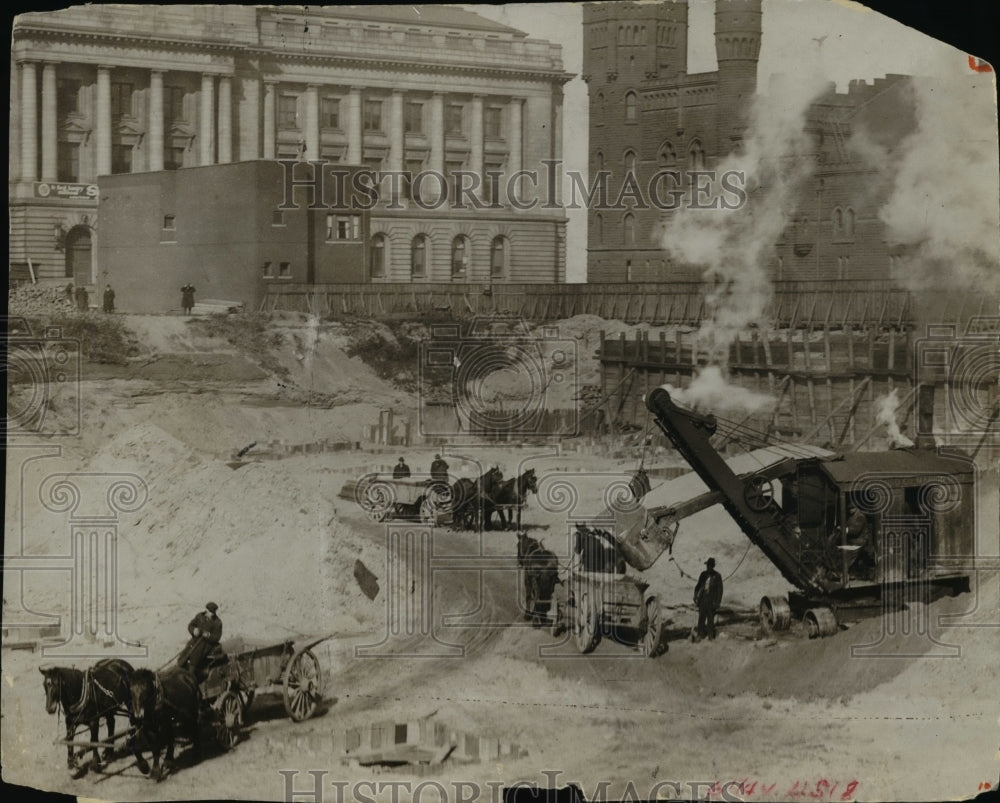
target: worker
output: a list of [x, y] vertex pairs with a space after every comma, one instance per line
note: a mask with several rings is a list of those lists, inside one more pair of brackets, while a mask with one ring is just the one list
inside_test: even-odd
[[178, 657], [177, 665], [192, 672], [200, 682], [204, 670], [212, 661], [223, 656], [219, 644], [223, 627], [221, 620], [217, 615], [218, 605], [211, 601], [206, 603], [205, 610], [196, 614], [189, 624], [188, 629], [191, 638]]
[[115, 293], [110, 285], [106, 285], [103, 297], [103, 309], [104, 313], [114, 313], [114, 308]]
[[867, 561], [874, 562], [873, 558], [870, 554], [870, 532], [867, 518], [853, 503], [849, 503], [847, 509], [847, 518], [844, 530], [844, 540], [843, 544], [848, 574], [850, 574], [855, 563], [862, 557]]
[[437, 482], [447, 483], [448, 477], [449, 466], [445, 460], [443, 460], [440, 454], [436, 454], [435, 458], [430, 467], [430, 472], [432, 481]]
[[409, 467], [406, 463], [404, 458], [400, 457], [396, 465], [393, 470], [393, 479], [403, 479], [408, 478], [412, 475]]
[[723, 592], [723, 581], [721, 576], [715, 569], [715, 558], [710, 558], [705, 562], [706, 568], [699, 576], [694, 593], [694, 601], [698, 608], [699, 615], [695, 635], [695, 641], [707, 637], [712, 640], [716, 638], [715, 616], [721, 603]]

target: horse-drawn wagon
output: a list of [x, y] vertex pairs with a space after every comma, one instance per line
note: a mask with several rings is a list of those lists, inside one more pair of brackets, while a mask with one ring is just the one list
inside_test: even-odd
[[628, 572], [613, 536], [606, 531], [578, 526], [573, 553], [562, 578], [556, 555], [522, 533], [518, 536], [520, 605], [528, 619], [547, 623], [555, 637], [569, 628], [580, 653], [592, 652], [604, 635], [641, 644], [647, 657], [656, 657], [665, 651], [667, 645], [658, 596], [649, 593], [649, 583]]
[[437, 525], [445, 522], [452, 512], [452, 493], [448, 483], [428, 477], [399, 479], [378, 472], [364, 476], [354, 484], [353, 495], [360, 506], [371, 518], [379, 522], [402, 519]]
[[[144, 775], [151, 769], [141, 754], [147, 749], [153, 753], [153, 777], [160, 779], [159, 752], [165, 746], [167, 763], [172, 762], [175, 734], [184, 734], [199, 753], [202, 729], [210, 730], [218, 744], [227, 751], [239, 741], [245, 725], [246, 712], [256, 696], [266, 693], [281, 693], [286, 712], [293, 721], [302, 721], [314, 715], [324, 690], [323, 670], [312, 648], [333, 636], [329, 635], [298, 641], [291, 639], [259, 646], [237, 639], [224, 644], [220, 655], [210, 663], [199, 680], [186, 668], [171, 666], [161, 671], [134, 668], [119, 659], [101, 661], [84, 671], [71, 668], [42, 668], [48, 713], [54, 713], [61, 707], [66, 719], [66, 737], [58, 741], [67, 746], [68, 767], [78, 775], [86, 769], [79, 766], [77, 758], [92, 749], [95, 770], [116, 755], [116, 746], [123, 740]], [[97, 739], [100, 719], [106, 720], [107, 734], [103, 740]], [[115, 719], [124, 719], [128, 725], [116, 733]], [[89, 729], [90, 740], [79, 739], [82, 730]]]

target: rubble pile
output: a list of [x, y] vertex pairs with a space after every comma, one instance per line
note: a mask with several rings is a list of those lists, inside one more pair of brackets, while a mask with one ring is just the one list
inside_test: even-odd
[[10, 291], [8, 306], [10, 315], [31, 315], [48, 314], [75, 310], [75, 304], [66, 294], [64, 285], [40, 285], [22, 284]]

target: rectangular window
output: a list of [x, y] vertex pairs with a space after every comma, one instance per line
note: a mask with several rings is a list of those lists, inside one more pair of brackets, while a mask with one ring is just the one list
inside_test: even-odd
[[124, 174], [132, 172], [132, 146], [128, 145], [118, 144], [112, 146], [112, 161], [111, 170], [113, 174]]
[[167, 123], [185, 121], [184, 106], [185, 91], [183, 87], [175, 86], [164, 86], [164, 94], [165, 116]]
[[175, 170], [184, 167], [184, 147], [166, 147], [164, 154], [164, 168], [167, 170]]
[[464, 107], [460, 104], [448, 104], [446, 112], [446, 134], [453, 136], [461, 136], [464, 129], [463, 123], [464, 119]]
[[360, 239], [360, 216], [356, 215], [351, 216], [328, 214], [326, 217], [326, 239], [329, 241], [347, 241]]
[[484, 133], [486, 137], [497, 139], [501, 138], [502, 134], [502, 110], [498, 107], [489, 107], [484, 110]]
[[404, 119], [404, 129], [405, 133], [413, 133], [418, 134], [423, 132], [423, 103], [409, 102], [405, 104]]
[[67, 142], [59, 142], [57, 149], [57, 177], [60, 182], [77, 182], [79, 179], [79, 144]]
[[291, 270], [289, 262], [280, 262], [279, 265], [279, 272], [278, 274], [279, 278], [291, 278]]
[[364, 130], [371, 132], [378, 132], [382, 131], [382, 100], [367, 100], [364, 102], [363, 121]]
[[81, 81], [73, 79], [59, 79], [57, 83], [57, 99], [58, 115], [61, 119], [68, 115], [80, 113], [80, 105], [79, 101], [81, 86]]
[[163, 221], [163, 229], [168, 230], [175, 230], [175, 215], [165, 215]]
[[278, 97], [278, 124], [279, 128], [288, 129], [293, 129], [297, 127], [297, 96], [284, 94]]
[[340, 112], [340, 99], [337, 97], [328, 96], [321, 99], [320, 120], [321, 127], [327, 129], [340, 129], [340, 124], [339, 116]]
[[283, 210], [273, 210], [272, 215], [272, 226], [281, 226], [285, 225], [284, 216]]
[[134, 84], [125, 82], [113, 82], [111, 86], [111, 111], [113, 119], [119, 119], [124, 116], [133, 116], [133, 106]]
[[266, 261], [263, 263], [262, 276], [264, 278], [273, 278], [272, 265], [271, 261]]

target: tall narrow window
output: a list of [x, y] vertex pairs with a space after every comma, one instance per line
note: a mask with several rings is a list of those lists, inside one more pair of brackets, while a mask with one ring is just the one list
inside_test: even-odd
[[407, 102], [404, 111], [404, 129], [405, 133], [409, 133], [418, 134], [423, 132], [423, 104], [416, 102]]
[[81, 81], [72, 79], [59, 79], [57, 83], [57, 113], [60, 119], [72, 114], [76, 114], [80, 112], [79, 98], [82, 84]]
[[836, 207], [833, 212], [832, 217], [832, 234], [835, 239], [843, 237], [844, 225], [843, 211], [840, 207]]
[[855, 234], [855, 213], [852, 208], [848, 207], [845, 212], [844, 217], [844, 236], [848, 239], [853, 239]]
[[487, 138], [498, 139], [502, 137], [502, 110], [498, 107], [487, 107], [484, 111], [484, 134]]
[[603, 244], [604, 236], [604, 223], [603, 216], [598, 212], [595, 217], [595, 236], [597, 245]]
[[447, 107], [446, 118], [446, 134], [453, 136], [462, 136], [464, 128], [464, 107], [460, 104], [452, 104]]
[[365, 100], [364, 105], [363, 125], [365, 131], [372, 132], [382, 132], [382, 100]]
[[623, 222], [624, 245], [629, 246], [634, 245], [635, 239], [635, 218], [631, 213], [627, 213], [624, 217]]
[[700, 171], [705, 169], [705, 158], [704, 149], [700, 140], [696, 139], [691, 144], [689, 151], [689, 165], [692, 170]]
[[184, 103], [185, 91], [183, 87], [177, 86], [164, 86], [164, 95], [165, 117], [168, 124], [185, 120]]
[[426, 277], [427, 242], [427, 235], [419, 234], [413, 238], [411, 246], [411, 278], [422, 278]]
[[509, 250], [507, 239], [502, 236], [498, 236], [492, 240], [491, 249], [491, 277], [495, 279], [507, 276]]
[[340, 98], [335, 96], [327, 96], [322, 98], [320, 112], [320, 124], [323, 129], [333, 129], [335, 130], [340, 128]]
[[131, 145], [116, 144], [112, 146], [112, 164], [111, 168], [113, 174], [132, 173], [132, 158], [133, 150]]
[[628, 121], [635, 121], [637, 114], [637, 97], [635, 92], [630, 91], [625, 94], [625, 119]]
[[384, 234], [379, 233], [372, 236], [371, 247], [371, 276], [374, 278], [380, 278], [385, 276], [386, 268], [386, 238]]
[[80, 147], [78, 143], [72, 142], [59, 142], [57, 146], [57, 176], [59, 181], [64, 182], [77, 182], [79, 179], [79, 157]]
[[284, 129], [293, 129], [297, 127], [297, 102], [298, 98], [294, 95], [286, 95], [278, 96], [278, 127]]
[[111, 111], [113, 119], [117, 120], [124, 116], [133, 116], [133, 104], [134, 84], [126, 82], [113, 82], [111, 86]]
[[459, 235], [454, 238], [452, 245], [452, 274], [453, 278], [466, 278], [468, 271], [470, 256], [470, 243], [469, 238], [464, 235]]
[[626, 174], [633, 173], [635, 172], [636, 154], [630, 150], [625, 153], [623, 161]]

